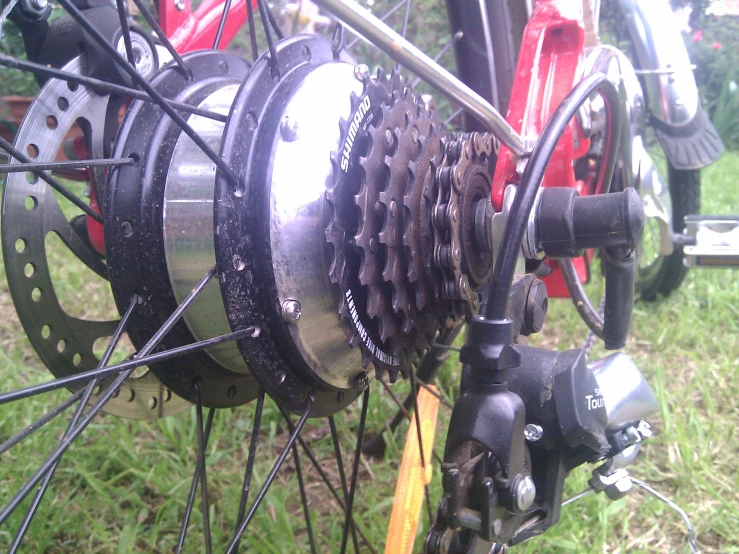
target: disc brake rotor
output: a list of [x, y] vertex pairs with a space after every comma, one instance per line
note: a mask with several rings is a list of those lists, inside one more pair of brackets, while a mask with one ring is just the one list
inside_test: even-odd
[[[52, 189], [46, 183], [30, 173], [8, 173], [3, 196], [2, 247], [9, 288], [21, 322], [32, 345], [51, 372], [59, 378], [95, 368], [99, 361], [94, 352], [95, 341], [111, 336], [117, 325], [117, 320], [102, 321], [70, 316], [62, 306], [55, 290], [51, 268], [60, 263], [47, 249], [47, 236], [55, 234], [77, 259], [76, 263], [85, 265], [100, 275], [107, 275], [107, 268], [103, 260], [74, 230], [65, 212], [68, 206], [60, 203]], [[105, 124], [111, 98], [88, 89], [52, 79], [42, 89], [30, 108], [17, 134], [16, 147], [30, 156], [36, 162], [53, 162], [69, 131], [76, 122], [85, 130], [90, 156], [103, 159]], [[106, 404], [105, 411], [118, 416], [140, 419], [151, 419], [168, 415], [186, 408], [190, 404], [175, 395], [150, 372], [146, 370], [141, 376], [129, 379], [116, 397]], [[83, 55], [63, 67], [66, 72], [85, 74], [86, 62]], [[100, 171], [94, 180], [101, 184], [105, 177]]]

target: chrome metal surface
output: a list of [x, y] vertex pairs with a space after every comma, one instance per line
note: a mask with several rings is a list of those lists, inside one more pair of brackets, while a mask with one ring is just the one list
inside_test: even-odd
[[293, 323], [299, 320], [301, 316], [302, 312], [302, 308], [300, 304], [297, 300], [290, 299], [282, 302], [281, 308], [283, 320], [287, 323]]
[[689, 123], [696, 114], [699, 106], [699, 96], [687, 51], [670, 6], [668, 0], [619, 0], [619, 6], [629, 29], [639, 62], [640, 69], [651, 72], [644, 75], [649, 109], [653, 116], [670, 125], [679, 126]]
[[739, 218], [732, 216], [688, 216], [685, 221], [685, 235], [696, 237], [696, 245], [684, 247], [685, 263], [691, 267], [707, 267], [722, 268], [739, 267]]
[[[131, 30], [130, 35], [135, 67], [138, 73], [147, 78], [151, 77], [159, 68], [159, 64], [158, 55], [155, 47], [146, 38], [136, 31]], [[116, 48], [121, 55], [126, 56], [126, 51], [124, 37], [120, 36]]]
[[540, 441], [543, 436], [543, 429], [540, 425], [534, 424], [528, 424], [525, 426], [524, 435], [526, 440], [532, 442]]
[[529, 476], [525, 476], [516, 484], [515, 495], [515, 504], [517, 509], [522, 512], [526, 511], [534, 502], [536, 494], [536, 488], [533, 479]]
[[357, 3], [346, 0], [317, 0], [316, 3], [331, 12], [340, 20], [356, 31], [358, 35], [367, 39], [403, 66], [417, 75], [464, 108], [488, 128], [497, 138], [517, 155], [522, 155], [530, 151], [524, 139], [510, 126], [502, 115], [489, 103], [446, 70]]
[[538, 210], [540, 205], [542, 192], [544, 189], [540, 188], [537, 194], [534, 205], [529, 215], [527, 227], [522, 244], [522, 248], [523, 254], [526, 258], [540, 260], [544, 258], [545, 256], [541, 243], [538, 227]]
[[[639, 173], [632, 152], [632, 137], [643, 135], [646, 124], [646, 116], [642, 89], [633, 67], [627, 57], [616, 48], [609, 46], [599, 46], [592, 49], [585, 58], [583, 65], [583, 77], [602, 72], [617, 87], [621, 105], [621, 132], [618, 153], [621, 165], [625, 167], [632, 167], [632, 173], [624, 172], [624, 186], [632, 186], [634, 177]], [[594, 113], [591, 113], [593, 130], [605, 126], [606, 106], [602, 101], [593, 102]]]
[[[25, 173], [12, 173], [7, 176], [3, 194], [2, 248], [9, 289], [19, 317], [29, 339], [42, 360], [56, 377], [64, 377], [97, 367], [96, 341], [111, 336], [117, 325], [117, 312], [108, 283], [84, 268], [83, 261], [89, 266], [105, 269], [104, 265], [73, 229], [68, 219], [80, 212], [59, 196], [43, 181]], [[38, 162], [53, 162], [68, 133], [77, 122], [88, 128], [91, 158], [103, 158], [103, 134], [109, 98], [81, 85], [71, 90], [66, 81], [50, 80], [39, 92], [17, 133], [15, 144], [20, 151], [37, 154], [32, 159]], [[126, 380], [119, 395], [107, 403], [104, 410], [115, 415], [140, 419], [152, 419], [172, 414], [188, 407], [189, 403], [175, 395], [148, 370], [139, 377]], [[62, 287], [58, 296], [55, 286], [71, 268], [65, 264], [74, 264], [73, 270], [88, 278], [82, 293], [88, 304], [84, 314], [70, 311], [75, 307], [65, 301]], [[75, 74], [86, 74], [86, 58], [80, 55], [62, 69]], [[105, 179], [103, 168], [94, 171], [95, 179]]]
[[[653, 160], [647, 151], [641, 136], [634, 136], [632, 143], [632, 149], [634, 164], [636, 168], [634, 185], [639, 192], [643, 202], [645, 215], [651, 223], [650, 227], [656, 227], [656, 233], [659, 237], [658, 246], [659, 255], [668, 255], [673, 252], [672, 235], [672, 203], [669, 189]], [[644, 233], [655, 232], [652, 228], [647, 228]]]
[[621, 352], [617, 352], [587, 365], [595, 375], [602, 396], [604, 401], [607, 414], [606, 432], [611, 433], [622, 429], [659, 411], [659, 405], [651, 389], [640, 371], [628, 355]]
[[[497, 261], [498, 254], [500, 249], [500, 245], [509, 213], [513, 203], [517, 189], [515, 185], [509, 185], [505, 188], [501, 211], [493, 214], [490, 227], [491, 227], [493, 250], [493, 264]], [[516, 269], [516, 273], [525, 273], [525, 260], [522, 247]]]
[[300, 299], [302, 317], [288, 327], [297, 347], [312, 370], [319, 378], [330, 385], [346, 389], [353, 387], [355, 378], [362, 369], [359, 348], [349, 348], [350, 329], [341, 325], [337, 311], [337, 301], [333, 295], [328, 275], [328, 261], [325, 257], [325, 231], [329, 218], [329, 207], [325, 199], [326, 186], [332, 176], [331, 153], [339, 150], [340, 131], [339, 118], [347, 119], [351, 112], [350, 93], [361, 94], [363, 85], [355, 76], [355, 66], [342, 62], [323, 64], [308, 74], [289, 100], [280, 119], [288, 118], [300, 122], [300, 134], [296, 140], [286, 141], [280, 134], [274, 143], [270, 163], [271, 168], [270, 203], [272, 207], [270, 229], [272, 264], [280, 303], [290, 299]]
[[[163, 213], [163, 230], [165, 253], [170, 281], [176, 299], [179, 304], [198, 283], [204, 273], [216, 264], [213, 229], [213, 203], [216, 169], [214, 164], [191, 139], [182, 132], [174, 149], [169, 166], [165, 187]], [[182, 317], [197, 341], [231, 332], [223, 303], [218, 280], [212, 280]], [[193, 114], [188, 120], [189, 124], [214, 150], [218, 151], [225, 123]], [[249, 370], [234, 342], [221, 344], [205, 350], [212, 358], [231, 370], [244, 373]], [[199, 106], [218, 113], [228, 114], [239, 85], [231, 84], [211, 93]]]

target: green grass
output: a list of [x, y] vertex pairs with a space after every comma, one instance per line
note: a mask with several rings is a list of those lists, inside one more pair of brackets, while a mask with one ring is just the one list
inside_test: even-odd
[[[689, 513], [699, 534], [699, 544], [704, 552], [739, 552], [739, 531], [734, 521], [739, 513], [738, 443], [735, 428], [739, 420], [739, 272], [704, 270], [690, 272], [679, 292], [654, 304], [640, 303], [635, 307], [633, 333], [626, 348], [643, 370], [662, 404], [662, 417], [654, 421], [656, 434], [647, 444], [632, 472], [675, 500]], [[175, 544], [196, 457], [195, 415], [193, 410], [171, 417], [149, 422], [123, 420], [110, 416], [99, 416], [67, 454], [25, 540], [26, 552], [170, 552]], [[545, 535], [517, 549], [521, 552], [573, 551], [687, 552], [686, 533], [678, 514], [637, 490], [627, 498], [614, 503], [594, 494], [563, 509], [560, 523]], [[208, 477], [215, 551], [223, 551], [232, 531], [248, 448], [253, 406], [217, 412], [207, 453]], [[254, 553], [307, 552], [308, 546], [296, 482], [294, 461], [289, 457], [245, 538]], [[356, 516], [380, 551], [393, 498], [396, 470], [406, 431], [403, 425], [395, 437], [390, 437], [386, 460], [362, 460]], [[19, 326], [5, 282], [4, 269], [0, 286], [0, 376], [3, 392], [50, 379]], [[65, 414], [4, 455], [0, 461], [0, 503], [4, 503], [28, 478], [61, 436], [68, 418]], [[304, 457], [302, 467], [308, 482], [308, 498], [321, 552], [337, 552], [341, 536], [341, 517], [324, 485]], [[728, 153], [718, 164], [704, 172], [704, 213], [739, 213], [739, 193], [735, 183], [739, 168], [739, 155]], [[552, 301], [547, 328], [534, 342], [552, 349], [579, 347], [586, 331], [568, 300]], [[274, 403], [266, 402], [254, 486], [259, 487], [288, 434]], [[67, 396], [64, 391], [0, 407], [0, 442]], [[311, 421], [303, 433], [337, 487], [339, 482], [326, 420]], [[80, 310], [104, 293], [104, 287], [89, 291], [81, 274], [65, 266], [59, 276], [61, 293]], [[375, 383], [369, 409], [368, 433], [377, 433], [395, 409], [390, 397]], [[350, 462], [360, 407], [354, 406], [337, 417], [347, 468]], [[197, 503], [185, 549], [190, 552], [204, 551], [201, 520]], [[567, 481], [566, 497], [584, 488], [592, 467], [576, 469]], [[449, 359], [440, 383], [446, 394], [453, 394], [459, 370], [455, 359]], [[21, 516], [0, 528], [0, 549], [6, 549]], [[448, 412], [442, 406], [435, 450], [442, 452]], [[438, 468], [431, 489], [435, 502], [441, 495]], [[407, 382], [394, 385], [401, 396], [407, 389]], [[588, 285], [594, 299], [601, 283]]]

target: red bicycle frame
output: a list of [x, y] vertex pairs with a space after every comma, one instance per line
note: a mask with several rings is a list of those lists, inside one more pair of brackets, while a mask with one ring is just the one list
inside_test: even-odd
[[[159, 7], [159, 19], [160, 25], [174, 47], [180, 54], [201, 49], [212, 49], [213, 45], [226, 2], [219, 0], [205, 0], [193, 14], [191, 10], [190, 0], [160, 0]], [[219, 48], [224, 49], [231, 41], [239, 30], [247, 20], [247, 11], [246, 2], [239, 0], [232, 0], [222, 34]], [[256, 2], [252, 1], [252, 7], [256, 10]]]
[[[526, 26], [522, 39], [507, 120], [510, 125], [525, 138], [537, 138], [556, 108], [575, 85], [580, 76], [584, 50], [585, 32], [582, 15], [582, 3], [578, 0], [539, 0]], [[587, 190], [592, 184], [575, 180], [573, 161], [588, 152], [590, 141], [581, 136], [577, 127], [573, 121], [568, 127], [559, 141], [543, 178], [542, 187], [562, 186], [576, 188], [580, 194], [593, 194], [595, 190]], [[507, 147], [501, 146], [492, 186], [492, 202], [497, 211], [501, 209], [504, 190], [508, 184], [518, 184], [520, 176], [517, 170], [517, 158]], [[546, 261], [554, 271], [544, 279], [550, 297], [569, 297], [569, 293], [555, 262]], [[588, 261], [584, 256], [574, 261], [579, 278], [584, 282], [588, 276]], [[577, 148], [574, 133], [578, 133]]]

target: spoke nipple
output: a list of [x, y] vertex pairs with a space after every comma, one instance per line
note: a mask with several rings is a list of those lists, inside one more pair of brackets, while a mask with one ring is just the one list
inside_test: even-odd
[[370, 77], [370, 72], [368, 66], [364, 64], [360, 64], [354, 67], [354, 75], [356, 79], [363, 82]]
[[365, 373], [360, 373], [354, 380], [354, 389], [364, 390], [369, 386], [369, 382]]
[[294, 323], [298, 321], [300, 317], [302, 312], [300, 303], [296, 300], [292, 299], [284, 300], [281, 307], [281, 312], [283, 320], [287, 323]]
[[285, 141], [290, 142], [295, 141], [299, 136], [299, 127], [297, 122], [286, 115], [283, 119], [281, 125], [281, 133], [282, 137]]

